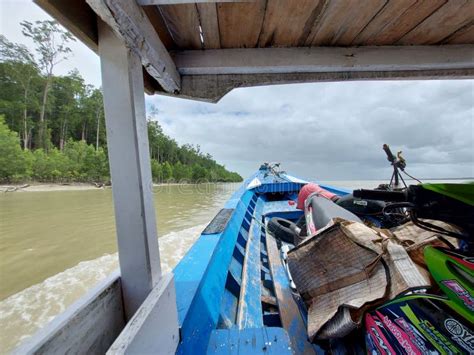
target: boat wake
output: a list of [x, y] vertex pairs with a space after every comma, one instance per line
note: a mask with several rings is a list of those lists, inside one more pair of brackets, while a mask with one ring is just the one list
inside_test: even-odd
[[[51, 277], [40, 283], [27, 288], [11, 296], [0, 302], [0, 352], [5, 353], [10, 351], [25, 339], [29, 337], [63, 311], [70, 305], [86, 293], [93, 286], [105, 278], [118, 267], [118, 255], [116, 253], [104, 255], [96, 259], [81, 262], [75, 266]], [[159, 238], [162, 272], [170, 272], [192, 245], [206, 225], [196, 226], [175, 232], [171, 232]]]

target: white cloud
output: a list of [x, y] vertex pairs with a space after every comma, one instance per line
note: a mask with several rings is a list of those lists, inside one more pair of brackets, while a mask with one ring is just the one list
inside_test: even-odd
[[383, 143], [389, 143], [396, 150], [402, 150], [408, 162], [408, 171], [421, 177], [454, 177], [474, 175], [474, 112], [473, 101], [474, 80], [461, 81], [359, 82], [305, 84], [242, 89], [234, 90], [215, 105], [156, 96], [148, 98], [148, 102], [158, 108], [157, 118], [166, 132], [181, 142], [192, 142], [199, 145], [229, 167], [247, 175], [256, 169], [262, 161], [280, 161], [287, 170], [303, 176], [322, 179], [383, 178], [391, 173], [381, 147]]

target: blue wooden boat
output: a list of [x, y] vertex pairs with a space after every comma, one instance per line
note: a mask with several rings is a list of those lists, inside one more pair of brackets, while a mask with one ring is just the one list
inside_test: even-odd
[[[292, 291], [282, 252], [278, 248], [276, 239], [266, 230], [266, 224], [271, 217], [280, 217], [296, 221], [304, 212], [296, 208], [297, 194], [306, 181], [276, 171], [268, 165], [263, 165], [256, 173], [246, 179], [202, 233], [198, 240], [174, 270], [181, 341], [177, 349], [180, 354], [200, 353], [221, 354], [237, 353], [242, 354], [268, 353], [275, 354], [291, 353], [304, 354], [316, 353], [322, 349], [307, 340], [305, 309], [297, 295]], [[345, 195], [348, 191], [326, 186], [322, 187], [339, 195]]]
[[[303, 83], [350, 80], [472, 78], [474, 74], [472, 55], [472, 38], [463, 35], [466, 24], [465, 14], [472, 14], [472, 2], [450, 3], [428, 10], [429, 16], [412, 18], [409, 32], [403, 31], [397, 36], [384, 36], [386, 22], [378, 17], [399, 19], [408, 9], [373, 3], [366, 8], [354, 9], [350, 2], [305, 2], [304, 10], [294, 12], [300, 2], [244, 1], [222, 1], [148, 0], [76, 0], [72, 1], [36, 0], [34, 1], [100, 56], [108, 151], [111, 173], [120, 269], [73, 305], [18, 349], [18, 353], [108, 353], [115, 354], [174, 353], [187, 354], [218, 353], [313, 353], [322, 350], [307, 341], [304, 307], [292, 290], [284, 262], [285, 252], [267, 231], [267, 221], [276, 215], [293, 221], [303, 213], [292, 204], [305, 181], [265, 166], [245, 181], [206, 229], [172, 274], [161, 273], [151, 176], [143, 92], [211, 102], [216, 102], [234, 88], [290, 83]], [[322, 186], [335, 194], [344, 195], [348, 191]], [[399, 27], [398, 20], [390, 24], [390, 34]], [[362, 27], [361, 19], [373, 14]], [[333, 15], [335, 7], [340, 15], [335, 21]], [[425, 28], [437, 28], [434, 34]]]

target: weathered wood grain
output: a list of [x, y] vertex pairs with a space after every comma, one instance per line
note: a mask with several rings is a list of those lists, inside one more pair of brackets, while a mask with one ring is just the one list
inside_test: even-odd
[[55, 318], [17, 348], [13, 350], [13, 354], [80, 354], [105, 353], [125, 326], [122, 300], [121, 285], [118, 270], [101, 282], [62, 313]]
[[176, 307], [176, 294], [173, 276], [173, 273], [168, 273], [162, 277], [158, 283], [153, 289], [137, 311], [114, 342], [106, 354], [110, 355], [129, 354], [175, 354], [179, 341], [179, 332], [178, 319]]
[[258, 47], [283, 47], [296, 46], [300, 45], [300, 38], [305, 30], [308, 22], [314, 21], [313, 16], [313, 11], [318, 8], [323, 0], [273, 0], [268, 2], [261, 32], [258, 43]]
[[169, 50], [171, 49], [175, 49], [177, 46], [170, 34], [165, 22], [157, 6], [147, 6], [143, 8], [143, 12], [144, 11], [165, 47]]
[[[338, 72], [263, 74], [241, 74], [219, 75], [186, 75], [182, 76], [182, 90], [175, 96], [207, 102], [217, 102], [230, 91], [235, 88], [271, 85], [317, 82], [351, 81], [370, 80], [413, 80], [474, 79], [474, 69], [437, 69], [435, 70], [377, 71], [348, 71]], [[166, 95], [166, 93], [158, 92], [157, 93]]]
[[314, 25], [306, 41], [306, 45], [311, 46], [325, 46], [329, 45], [346, 46], [350, 45], [356, 37], [367, 25], [382, 8], [385, 4], [385, 0], [375, 0], [363, 2], [352, 0], [334, 0], [327, 2], [321, 16]]
[[432, 0], [428, 1], [406, 0], [389, 1], [383, 8], [369, 23], [351, 44], [356, 45], [390, 45], [397, 41], [440, 7], [445, 4], [446, 0]]
[[443, 41], [443, 43], [448, 44], [474, 44], [474, 22], [473, 20], [470, 24], [465, 26], [459, 30], [454, 33]]
[[217, 5], [219, 25], [221, 48], [251, 48], [256, 47], [262, 26], [267, 2], [266, 0], [258, 0], [253, 3], [220, 3]]
[[200, 21], [203, 34], [204, 44], [204, 49], [220, 49], [220, 41], [219, 26], [217, 12], [217, 4], [210, 4], [198, 3], [197, 6]]
[[142, 8], [134, 2], [123, 0], [86, 0], [87, 3], [97, 14], [112, 30], [118, 38], [122, 40], [127, 48], [138, 56], [143, 66], [152, 77], [162, 86], [165, 91], [170, 92], [180, 91], [180, 77], [172, 60], [167, 50], [163, 44]]
[[141, 6], [158, 5], [163, 5], [180, 4], [201, 3], [207, 3], [228, 2], [252, 2], [256, 0], [137, 0], [138, 4], [143, 5]]
[[195, 4], [181, 4], [179, 5], [166, 5], [158, 6], [161, 12], [172, 37], [180, 49], [201, 49], [202, 47], [199, 28], [200, 25], [199, 20], [199, 15]]
[[474, 68], [473, 56], [474, 46], [470, 45], [458, 45], [456, 46], [406, 46], [402, 47], [386, 46], [351, 47], [278, 48], [264, 48], [230, 49], [199, 51], [181, 51], [173, 53], [174, 60], [180, 74], [185, 75], [240, 74], [314, 72], [361, 71], [408, 70], [450, 69]]
[[113, 33], [109, 26], [101, 22], [99, 26], [99, 51], [101, 59], [101, 66], [108, 152], [111, 176], [114, 180], [113, 197], [123, 297], [126, 319], [130, 319], [148, 295], [161, 276], [160, 258], [156, 227], [156, 217], [153, 200], [150, 160], [143, 89], [142, 63], [137, 55], [126, 47], [122, 40]]
[[474, 0], [451, 0], [441, 7], [398, 41], [397, 44], [407, 45], [414, 44], [435, 44], [440, 42], [461, 28], [473, 21], [474, 17]]

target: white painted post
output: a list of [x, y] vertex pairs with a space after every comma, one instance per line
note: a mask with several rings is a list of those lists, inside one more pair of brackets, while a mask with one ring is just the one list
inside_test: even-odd
[[144, 95], [144, 87], [141, 61], [135, 54], [128, 50], [122, 41], [103, 22], [99, 21], [99, 50], [101, 65], [109, 161], [111, 174], [121, 277], [126, 319], [130, 319], [159, 280], [161, 276], [160, 262], [153, 195]]

